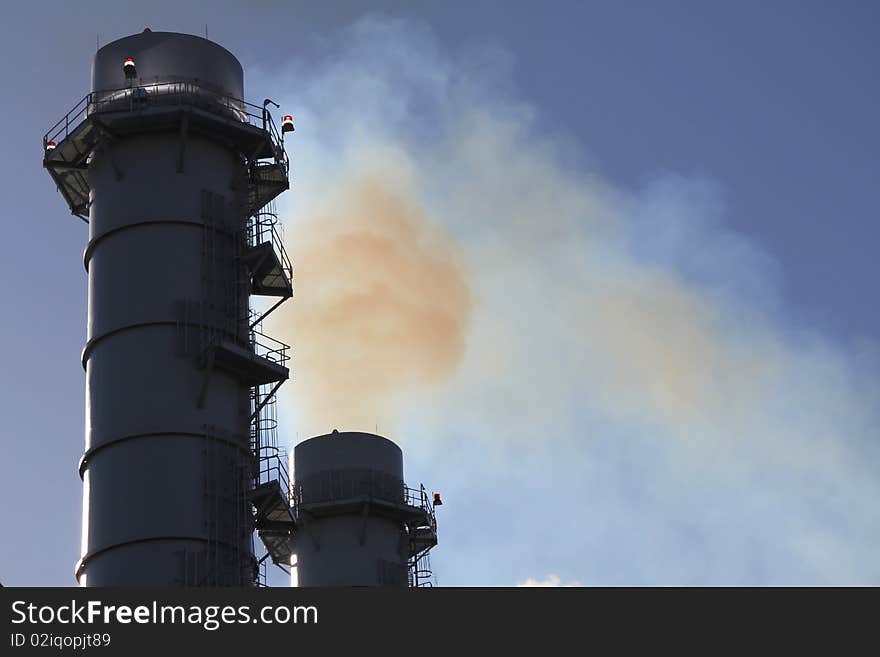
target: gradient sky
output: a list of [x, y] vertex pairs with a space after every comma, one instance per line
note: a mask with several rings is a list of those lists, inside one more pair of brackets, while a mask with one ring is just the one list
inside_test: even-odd
[[[596, 393], [594, 377], [579, 378], [559, 407], [566, 418], [529, 444], [499, 422], [464, 407], [457, 431], [435, 415], [454, 407], [469, 386], [437, 391], [434, 412], [424, 399], [402, 420], [400, 431], [434, 433], [433, 439], [398, 438], [407, 449], [407, 475], [445, 492], [435, 564], [440, 584], [510, 585], [530, 580], [584, 583], [675, 584], [880, 583], [880, 521], [866, 493], [877, 492], [880, 306], [875, 302], [880, 97], [876, 72], [880, 54], [880, 10], [875, 2], [263, 2], [213, 3], [209, 12], [196, 3], [156, 1], [138, 4], [33, 2], [2, 8], [0, 69], [6, 88], [1, 110], [8, 155], [0, 164], [0, 186], [8, 234], [0, 279], [4, 288], [2, 408], [0, 581], [8, 585], [71, 585], [79, 547], [81, 484], [75, 469], [83, 448], [84, 378], [79, 358], [85, 340], [86, 276], [81, 263], [88, 229], [69, 213], [40, 164], [42, 134], [87, 92], [94, 45], [149, 28], [208, 35], [240, 57], [248, 99], [277, 98], [298, 117], [303, 155], [323, 153], [301, 121], [319, 112], [320, 80], [363, 52], [379, 78], [388, 75], [388, 45], [370, 40], [390, 36], [405, 53], [471, 80], [486, 81], [484, 108], [528, 107], [525, 153], [546, 139], [560, 147], [545, 170], [571, 184], [580, 174], [600, 177], [620, 212], [633, 262], [660, 267], [693, 287], [735, 289], [736, 305], [759, 315], [787, 364], [775, 385], [792, 390], [760, 410], [761, 421], [713, 413], [744, 432], [784, 425], [798, 431], [834, 424], [833, 445], [784, 439], [732, 446], [714, 425], [712, 447], [669, 447], [663, 413], [620, 411], [629, 380]], [[314, 174], [293, 149], [294, 167], [304, 172], [287, 196], [306, 195]], [[420, 163], [428, 138], [387, 136]], [[444, 99], [416, 83], [412, 99], [442, 103]], [[438, 113], [412, 105], [405, 127]], [[574, 428], [600, 435], [587, 442], [556, 434]], [[658, 217], [686, 230], [670, 235], [656, 229]], [[698, 256], [712, 258], [737, 260], [731, 267], [708, 265]], [[364, 98], [365, 113], [378, 121], [376, 99]], [[469, 354], [462, 372], [478, 370], [479, 355]], [[723, 343], [746, 349], [753, 343], [725, 335]], [[467, 234], [454, 221], [449, 229], [465, 243]], [[779, 537], [798, 536], [796, 550]]]

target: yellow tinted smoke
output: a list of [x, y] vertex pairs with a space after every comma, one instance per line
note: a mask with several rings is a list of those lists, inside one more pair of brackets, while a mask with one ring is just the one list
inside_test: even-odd
[[452, 373], [463, 355], [471, 302], [467, 276], [451, 242], [436, 228], [416, 202], [400, 189], [393, 189], [377, 177], [356, 177], [343, 180], [325, 192], [334, 200], [329, 208], [289, 225], [286, 239], [295, 262], [296, 299], [281, 312], [275, 329], [294, 344], [294, 383], [299, 429], [305, 435], [326, 432], [332, 428], [389, 431], [400, 403], [407, 393], [444, 380]]

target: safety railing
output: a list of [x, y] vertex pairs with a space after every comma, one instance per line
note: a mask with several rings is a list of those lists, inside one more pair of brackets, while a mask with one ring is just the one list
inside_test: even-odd
[[[432, 530], [436, 532], [436, 519], [432, 501], [423, 485], [419, 489], [411, 488], [402, 483], [400, 498], [396, 494], [388, 495], [380, 484], [371, 482], [367, 477], [356, 477], [349, 479], [342, 477], [337, 478], [330, 487], [321, 487], [320, 482], [313, 478], [305, 482], [305, 487], [302, 482], [295, 482], [291, 488], [291, 497], [294, 508], [298, 509], [305, 504], [332, 502], [336, 500], [346, 500], [366, 496], [384, 499], [420, 509], [425, 515]], [[368, 472], [365, 468], [357, 472]]]
[[92, 115], [110, 112], [133, 111], [152, 106], [194, 106], [226, 118], [239, 121], [263, 129], [269, 133], [273, 147], [276, 163], [284, 165], [286, 171], [290, 169], [282, 138], [267, 107], [254, 104], [221, 92], [204, 84], [188, 80], [149, 83], [117, 89], [90, 92], [82, 99], [45, 134], [43, 140], [44, 151], [50, 142], [60, 143], [84, 120]]
[[292, 263], [285, 249], [282, 237], [279, 231], [279, 223], [274, 200], [257, 212], [250, 220], [248, 224], [248, 243], [252, 246], [270, 242], [281, 263], [282, 269], [289, 282], [293, 282], [293, 270]]
[[268, 572], [267, 563], [265, 560], [258, 562], [255, 568], [255, 586], [259, 588], [266, 588], [269, 586], [268, 581]]
[[432, 579], [433, 575], [431, 568], [417, 568], [415, 571], [415, 587], [432, 587], [433, 585]]
[[435, 583], [434, 577], [430, 562], [430, 552], [428, 551], [415, 558], [410, 560], [407, 565], [409, 573], [408, 578], [409, 587], [418, 588], [433, 587]]
[[258, 473], [258, 483], [268, 483], [272, 481], [278, 481], [283, 494], [289, 498], [291, 493], [289, 477], [286, 463], [287, 459], [287, 452], [282, 448], [270, 445], [258, 447], [256, 451], [259, 466]]
[[411, 506], [419, 508], [425, 513], [429, 520], [431, 528], [436, 531], [436, 519], [434, 509], [433, 502], [422, 484], [418, 490], [404, 485], [404, 503]]
[[290, 359], [289, 355], [290, 347], [286, 344], [267, 335], [266, 335], [255, 328], [250, 329], [250, 341], [254, 354], [281, 366], [285, 366]]

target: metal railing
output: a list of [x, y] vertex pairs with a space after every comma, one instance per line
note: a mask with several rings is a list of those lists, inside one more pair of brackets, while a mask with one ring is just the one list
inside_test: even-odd
[[408, 572], [408, 583], [411, 588], [429, 588], [434, 586], [436, 582], [430, 562], [430, 550], [427, 550], [416, 557], [409, 560], [407, 564]]
[[429, 568], [423, 568], [417, 567], [414, 572], [414, 586], [418, 588], [429, 588], [433, 587], [433, 571]]
[[58, 144], [69, 136], [70, 132], [89, 116], [108, 112], [135, 111], [154, 106], [189, 106], [196, 107], [226, 118], [251, 125], [269, 132], [276, 162], [284, 165], [285, 171], [289, 171], [289, 164], [281, 136], [267, 107], [253, 104], [224, 93], [204, 84], [190, 80], [181, 80], [149, 83], [117, 89], [90, 92], [82, 99], [43, 136], [44, 152], [50, 140]]
[[[372, 490], [371, 487], [359, 481], [345, 482], [340, 480], [337, 484], [338, 489], [329, 495], [323, 495], [316, 491], [304, 491], [303, 483], [295, 483], [291, 488], [291, 498], [296, 513], [300, 505], [312, 503], [331, 502], [338, 499], [348, 499], [367, 496], [373, 496], [379, 499], [387, 499], [381, 491]], [[411, 488], [402, 483], [399, 503], [420, 509], [425, 515], [432, 530], [436, 532], [436, 518], [432, 500], [422, 484], [419, 489]], [[310, 482], [314, 488], [314, 482]]]
[[284, 274], [289, 282], [293, 283], [293, 266], [284, 246], [282, 236], [279, 231], [280, 225], [274, 200], [252, 216], [247, 225], [247, 235], [248, 243], [253, 247], [267, 242], [271, 243], [274, 250], [278, 257]]
[[288, 471], [286, 463], [287, 459], [287, 454], [285, 449], [276, 446], [268, 445], [261, 445], [256, 450], [256, 454], [258, 458], [258, 474], [257, 483], [262, 484], [278, 480], [282, 492], [289, 500], [291, 497], [291, 490]]
[[433, 501], [422, 484], [418, 490], [404, 485], [404, 503], [408, 505], [421, 509], [427, 516], [432, 530], [436, 531], [436, 518], [434, 510]]
[[256, 327], [250, 329], [250, 343], [255, 355], [266, 359], [278, 365], [285, 366], [290, 359], [289, 353], [290, 346], [261, 332]]
[[255, 586], [258, 588], [266, 588], [269, 586], [268, 581], [268, 573], [267, 562], [264, 560], [259, 562], [255, 569]]

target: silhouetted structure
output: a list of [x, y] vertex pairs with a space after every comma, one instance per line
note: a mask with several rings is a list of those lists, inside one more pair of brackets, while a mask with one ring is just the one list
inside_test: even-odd
[[[75, 572], [80, 585], [208, 586], [257, 584], [259, 570], [252, 539], [254, 528], [270, 521], [254, 505], [254, 492], [270, 490], [290, 509], [284, 455], [278, 450], [273, 409], [276, 389], [289, 377], [287, 346], [260, 333], [261, 316], [250, 310], [250, 295], [275, 296], [279, 303], [292, 296], [292, 269], [275, 229], [274, 198], [288, 188], [288, 158], [268, 108], [271, 100], [256, 106], [243, 101], [243, 71], [237, 59], [223, 47], [198, 36], [146, 31], [104, 45], [93, 58], [92, 91], [44, 136], [44, 164], [73, 213], [89, 223], [89, 241], [83, 257], [89, 280], [88, 340], [81, 356], [86, 375], [86, 446], [79, 468], [84, 484], [82, 555]], [[286, 528], [292, 531], [293, 517], [288, 513]]]
[[437, 543], [437, 529], [433, 501], [423, 487], [411, 490], [403, 482], [403, 456], [399, 447], [388, 439], [370, 433], [334, 432], [301, 442], [294, 449], [294, 496], [297, 525], [292, 547], [297, 557], [297, 578], [300, 586], [383, 586], [387, 587], [432, 586], [433, 580], [428, 553]]
[[[288, 347], [260, 332], [261, 320], [293, 295], [292, 268], [276, 229], [275, 198], [290, 186], [283, 135], [293, 130], [293, 116], [284, 115], [279, 133], [269, 111], [270, 99], [259, 106], [244, 102], [242, 66], [230, 52], [200, 36], [146, 31], [106, 44], [94, 57], [91, 91], [43, 137], [44, 164], [73, 213], [89, 224], [89, 241], [83, 258], [89, 281], [88, 339], [81, 357], [86, 373], [86, 448], [78, 467], [84, 483], [82, 549], [75, 576], [82, 586], [237, 586], [262, 584], [268, 559], [285, 568], [296, 554], [299, 583], [308, 586], [429, 586], [433, 581], [427, 554], [438, 543], [434, 508], [440, 497], [404, 486], [401, 449], [387, 439], [369, 433], [334, 433], [304, 441], [295, 450], [296, 480], [290, 485], [284, 451], [278, 445], [275, 405], [277, 389], [288, 377]], [[249, 307], [253, 294], [277, 299], [261, 315]], [[267, 548], [260, 560], [254, 555], [254, 530]]]

